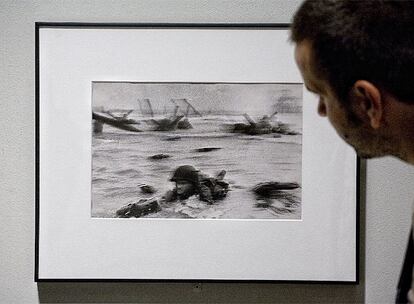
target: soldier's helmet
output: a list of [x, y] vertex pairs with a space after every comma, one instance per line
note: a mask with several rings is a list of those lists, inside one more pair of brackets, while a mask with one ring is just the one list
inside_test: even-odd
[[199, 181], [198, 170], [196, 170], [193, 166], [189, 165], [185, 165], [178, 167], [174, 172], [170, 180], [170, 181], [174, 181], [183, 180], [188, 181], [194, 184], [194, 185], [198, 185]]

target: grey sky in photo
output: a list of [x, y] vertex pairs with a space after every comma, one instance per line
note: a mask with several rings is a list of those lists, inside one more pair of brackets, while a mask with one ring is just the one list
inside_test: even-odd
[[161, 111], [165, 106], [171, 107], [170, 99], [179, 99], [186, 98], [197, 109], [202, 112], [215, 111], [219, 110], [226, 111], [237, 111], [260, 115], [267, 114], [272, 111], [273, 106], [282, 95], [291, 97], [296, 100], [302, 100], [302, 84], [278, 84], [274, 83], [258, 84], [245, 84], [213, 83], [209, 84], [203, 83], [145, 83], [111, 82], [94, 82], [92, 87], [93, 89], [93, 106], [103, 106], [106, 110], [111, 109], [132, 109], [139, 110], [139, 106], [138, 99], [149, 99], [155, 111]]

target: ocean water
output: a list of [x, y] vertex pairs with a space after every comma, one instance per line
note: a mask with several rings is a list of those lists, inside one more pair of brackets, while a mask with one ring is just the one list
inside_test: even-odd
[[[165, 132], [151, 131], [151, 125], [143, 122], [136, 127], [145, 131], [136, 133], [119, 130], [106, 125], [101, 135], [92, 134], [92, 192], [91, 213], [92, 217], [114, 218], [116, 210], [129, 203], [137, 202], [142, 198], [161, 197], [168, 189], [173, 189], [174, 185], [169, 179], [176, 168], [181, 165], [192, 165], [204, 173], [214, 177], [220, 170], [226, 170], [225, 180], [231, 185], [226, 198], [211, 205], [200, 201], [196, 195], [185, 201], [169, 203], [159, 212], [144, 216], [151, 218], [249, 219], [301, 219], [301, 189], [286, 191], [286, 196], [264, 200], [253, 193], [252, 188], [259, 183], [272, 181], [301, 183], [302, 135], [283, 135], [277, 139], [273, 134], [251, 136], [228, 132], [232, 124], [238, 122], [245, 122], [241, 116], [212, 115], [189, 119], [194, 128], [189, 130], [180, 130]], [[290, 129], [302, 133], [302, 114], [278, 114], [278, 120], [289, 124]], [[153, 186], [157, 191], [153, 194], [143, 194], [139, 186], [143, 184]], [[168, 154], [169, 158], [158, 160], [149, 159], [150, 156], [161, 153]], [[209, 152], [197, 152], [196, 149], [209, 147], [220, 148]], [[169, 140], [175, 136], [177, 140]]]

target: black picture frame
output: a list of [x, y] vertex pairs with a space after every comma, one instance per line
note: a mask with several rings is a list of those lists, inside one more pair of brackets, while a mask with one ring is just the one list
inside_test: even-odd
[[276, 30], [278, 29], [287, 30], [290, 24], [248, 23], [224, 24], [220, 23], [212, 24], [172, 23], [89, 23], [67, 22], [62, 23], [58, 22], [36, 22], [35, 27], [35, 67], [36, 71], [35, 84], [35, 112], [36, 116], [35, 121], [35, 140], [36, 144], [35, 149], [35, 172], [36, 176], [35, 191], [36, 191], [35, 198], [36, 202], [35, 209], [36, 224], [35, 247], [35, 276], [34, 280], [37, 282], [215, 282], [238, 283], [258, 282], [261, 283], [273, 283], [338, 284], [359, 284], [359, 238], [360, 207], [359, 202], [360, 184], [359, 182], [360, 160], [355, 157], [355, 193], [352, 194], [356, 197], [355, 204], [354, 217], [355, 221], [354, 248], [354, 261], [353, 278], [346, 280], [302, 279], [270, 279], [266, 278], [262, 279], [242, 278], [204, 278], [200, 277], [194, 278], [139, 278], [101, 277], [89, 276], [85, 278], [73, 277], [44, 276], [40, 275], [41, 244], [42, 240], [41, 235], [41, 212], [42, 208], [41, 195], [42, 157], [41, 152], [43, 148], [42, 143], [41, 118], [42, 114], [41, 81], [41, 42], [40, 37], [42, 29], [141, 29], [145, 30], [152, 29], [172, 29], [227, 30]]

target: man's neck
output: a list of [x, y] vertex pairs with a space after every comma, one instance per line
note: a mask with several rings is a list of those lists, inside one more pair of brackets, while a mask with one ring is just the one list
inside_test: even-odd
[[404, 160], [409, 163], [413, 165], [414, 165], [414, 105], [410, 105], [408, 110], [412, 110], [411, 111], [406, 113], [408, 114], [403, 116], [403, 120], [405, 120], [401, 133], [401, 145], [402, 153], [403, 151], [405, 157]]
[[388, 103], [387, 107], [388, 117], [388, 121], [391, 133], [391, 136], [395, 145], [394, 148], [395, 149], [393, 155], [410, 164], [414, 165], [414, 104], [410, 103], [404, 103], [400, 101], [395, 98], [391, 97], [393, 102]]
[[412, 142], [409, 142], [409, 138], [405, 143], [406, 145], [405, 152], [401, 158], [403, 160], [407, 162], [412, 165], [414, 165], [414, 129], [413, 131], [411, 141]]

